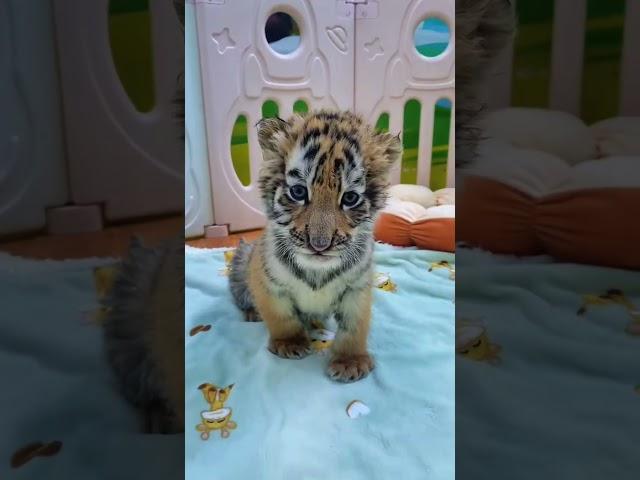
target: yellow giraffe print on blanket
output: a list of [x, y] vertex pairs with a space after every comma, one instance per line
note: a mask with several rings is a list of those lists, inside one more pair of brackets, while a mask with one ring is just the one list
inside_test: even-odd
[[200, 432], [201, 439], [208, 440], [212, 431], [219, 430], [222, 438], [226, 438], [230, 436], [230, 431], [237, 427], [236, 422], [231, 420], [232, 413], [232, 409], [224, 406], [229, 397], [234, 386], [233, 384], [223, 388], [220, 388], [215, 385], [208, 383], [203, 383], [198, 388], [202, 393], [206, 401], [209, 405], [209, 410], [205, 410], [201, 412], [201, 423], [196, 425], [196, 430]]
[[456, 353], [477, 361], [486, 361], [492, 364], [497, 364], [501, 362], [500, 355], [501, 347], [490, 342], [485, 327], [477, 323], [470, 322], [466, 320], [461, 320], [456, 322]]
[[224, 267], [219, 270], [219, 274], [222, 276], [229, 276], [231, 267], [231, 263], [233, 259], [235, 252], [235, 250], [226, 250], [223, 255], [224, 255], [225, 263], [225, 267]]
[[[119, 271], [118, 264], [112, 264], [96, 267], [93, 270], [93, 275], [94, 285], [98, 300], [100, 301], [104, 300], [111, 291]], [[109, 307], [102, 306], [84, 312], [84, 317], [88, 323], [102, 326], [104, 323], [110, 311]]]
[[455, 280], [455, 267], [451, 265], [448, 261], [445, 260], [437, 262], [433, 262], [431, 263], [428, 271], [431, 272], [434, 270], [443, 268], [449, 271], [449, 277], [451, 280]]
[[397, 286], [392, 280], [389, 274], [383, 273], [376, 273], [374, 280], [375, 286], [380, 289], [387, 292], [397, 292]]
[[630, 317], [630, 322], [626, 328], [626, 332], [632, 335], [640, 335], [640, 311], [622, 291], [618, 289], [610, 289], [602, 294], [589, 294], [583, 295], [583, 302], [577, 312], [578, 315], [584, 315], [587, 311], [588, 307], [595, 306], [600, 306], [619, 305], [626, 309]]

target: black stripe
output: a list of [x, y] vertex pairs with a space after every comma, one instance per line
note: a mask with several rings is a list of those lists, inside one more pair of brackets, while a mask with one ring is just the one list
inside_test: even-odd
[[371, 217], [366, 212], [362, 212], [355, 215], [349, 217], [349, 225], [353, 228], [363, 223], [371, 220]]
[[295, 168], [286, 173], [289, 176], [291, 176], [298, 179], [302, 179], [302, 175], [299, 169], [297, 168]]
[[317, 117], [326, 120], [330, 121], [339, 119], [339, 115], [336, 113], [323, 111], [318, 114]]
[[293, 304], [294, 314], [295, 317], [308, 328], [311, 328], [311, 324], [317, 317], [317, 315], [307, 313], [300, 309], [298, 305], [290, 295], [291, 300]]
[[341, 177], [341, 175], [340, 174], [343, 168], [344, 164], [344, 160], [341, 158], [336, 158], [334, 162], [334, 175]]
[[315, 290], [314, 286], [309, 280], [302, 270], [285, 254], [289, 251], [291, 247], [281, 238], [275, 238], [275, 255], [278, 261], [288, 269], [295, 277], [311, 286]]
[[349, 149], [346, 149], [344, 152], [345, 157], [349, 165], [350, 169], [354, 169], [355, 167], [355, 163], [353, 155]]
[[[323, 178], [323, 175], [321, 171], [322, 167], [325, 162], [327, 158], [327, 152], [323, 152], [325, 153], [321, 154], [317, 162], [316, 167], [312, 181], [312, 185], [316, 184], [317, 181], [322, 182]], [[320, 175], [320, 177], [317, 176]]]
[[262, 264], [265, 275], [269, 281], [275, 285], [280, 288], [284, 288], [284, 285], [276, 279], [274, 275], [271, 272], [266, 264], [267, 263], [263, 260]]
[[311, 129], [305, 133], [302, 139], [302, 147], [306, 147], [309, 142], [313, 139], [315, 139], [320, 136], [320, 130], [317, 128], [313, 128]]
[[308, 162], [314, 159], [319, 151], [320, 147], [318, 144], [315, 144], [310, 147], [307, 150], [304, 155], [304, 159]]
[[386, 189], [386, 185], [373, 182], [368, 182], [366, 188], [365, 192], [365, 196], [369, 201], [372, 209], [377, 210], [381, 208], [384, 204], [387, 197]]
[[268, 286], [269, 290], [270, 291], [280, 297], [282, 296], [282, 293], [285, 288], [285, 286], [277, 279], [275, 277], [271, 272], [266, 263], [264, 256], [261, 256], [261, 265], [266, 277], [277, 289], [275, 292]]
[[356, 137], [350, 134], [349, 134], [344, 137], [344, 139], [349, 145], [349, 146], [353, 148], [356, 153], [356, 154], [360, 154], [361, 150], [359, 142]]
[[342, 303], [343, 300], [346, 294], [350, 292], [352, 290], [351, 288], [347, 286], [339, 295], [334, 303], [334, 304], [337, 308], [341, 302]]

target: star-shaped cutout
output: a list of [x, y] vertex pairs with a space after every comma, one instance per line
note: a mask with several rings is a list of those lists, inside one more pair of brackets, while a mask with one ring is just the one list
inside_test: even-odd
[[373, 61], [376, 57], [381, 56], [385, 53], [378, 37], [377, 37], [369, 43], [365, 43], [364, 46], [365, 51], [368, 53], [368, 60]]
[[229, 34], [229, 28], [225, 28], [220, 32], [212, 34], [212, 38], [214, 42], [217, 46], [217, 49], [220, 54], [224, 54], [227, 49], [234, 48], [235, 42]]

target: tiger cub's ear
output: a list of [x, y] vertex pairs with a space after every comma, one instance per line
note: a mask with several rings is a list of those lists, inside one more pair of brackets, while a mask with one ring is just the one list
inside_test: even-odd
[[399, 134], [395, 135], [385, 132], [377, 132], [372, 135], [369, 147], [369, 152], [367, 169], [375, 175], [386, 177], [393, 166], [400, 160], [402, 153], [402, 145]]
[[389, 133], [380, 132], [373, 137], [383, 151], [383, 159], [381, 167], [386, 175], [396, 163], [400, 161], [400, 157], [402, 157], [402, 142], [400, 139], [400, 134], [396, 135]]
[[258, 134], [258, 140], [266, 161], [274, 157], [282, 158], [287, 151], [291, 141], [291, 127], [290, 123], [278, 117], [264, 118], [258, 121], [256, 125]]
[[379, 211], [384, 205], [388, 196], [387, 191], [389, 184], [389, 173], [393, 166], [400, 160], [402, 153], [402, 144], [399, 136], [384, 132], [373, 132], [369, 137], [364, 139], [363, 144], [363, 159], [366, 172], [366, 195], [370, 202], [372, 211]]

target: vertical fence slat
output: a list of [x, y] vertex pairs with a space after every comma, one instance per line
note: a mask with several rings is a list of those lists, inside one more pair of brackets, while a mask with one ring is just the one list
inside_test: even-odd
[[417, 184], [429, 187], [429, 183], [431, 175], [432, 161], [432, 148], [434, 129], [435, 101], [430, 97], [423, 97], [421, 104], [421, 110], [419, 130], [419, 144], [417, 160]]
[[[395, 135], [401, 133], [403, 129], [403, 105], [399, 102], [394, 102], [393, 106], [389, 110], [389, 132]], [[401, 180], [401, 160], [393, 168], [390, 175], [390, 180], [391, 184], [399, 184]]]
[[262, 152], [258, 140], [257, 129], [255, 125], [258, 120], [262, 118], [262, 106], [263, 102], [257, 102], [248, 108], [247, 129], [247, 139], [249, 146], [249, 162], [251, 181], [251, 188], [255, 196], [258, 197], [258, 182], [260, 169], [263, 159]]
[[291, 99], [287, 96], [283, 96], [279, 104], [279, 114], [280, 118], [284, 119], [288, 119], [293, 113], [293, 105], [296, 101]]
[[447, 187], [455, 187], [455, 98], [452, 98], [451, 113], [449, 135], [449, 144], [447, 160], [447, 165], [446, 169], [447, 173]]
[[624, 40], [622, 60], [621, 76], [620, 115], [640, 115], [640, 2], [637, 0], [627, 0], [626, 4]]
[[490, 109], [497, 109], [506, 108], [511, 105], [513, 73], [514, 41], [511, 41], [497, 57], [491, 73], [487, 102]]
[[552, 46], [552, 57], [550, 95], [550, 108], [565, 111], [576, 115], [580, 114], [585, 35], [587, 11], [587, 0], [555, 0]]
[[173, 100], [176, 88], [178, 75], [184, 68], [184, 43], [182, 34], [179, 28], [179, 21], [172, 2], [167, 1], [159, 2], [151, 0], [148, 5], [152, 24], [153, 76], [156, 95], [156, 103], [159, 108], [170, 111], [174, 109]]

